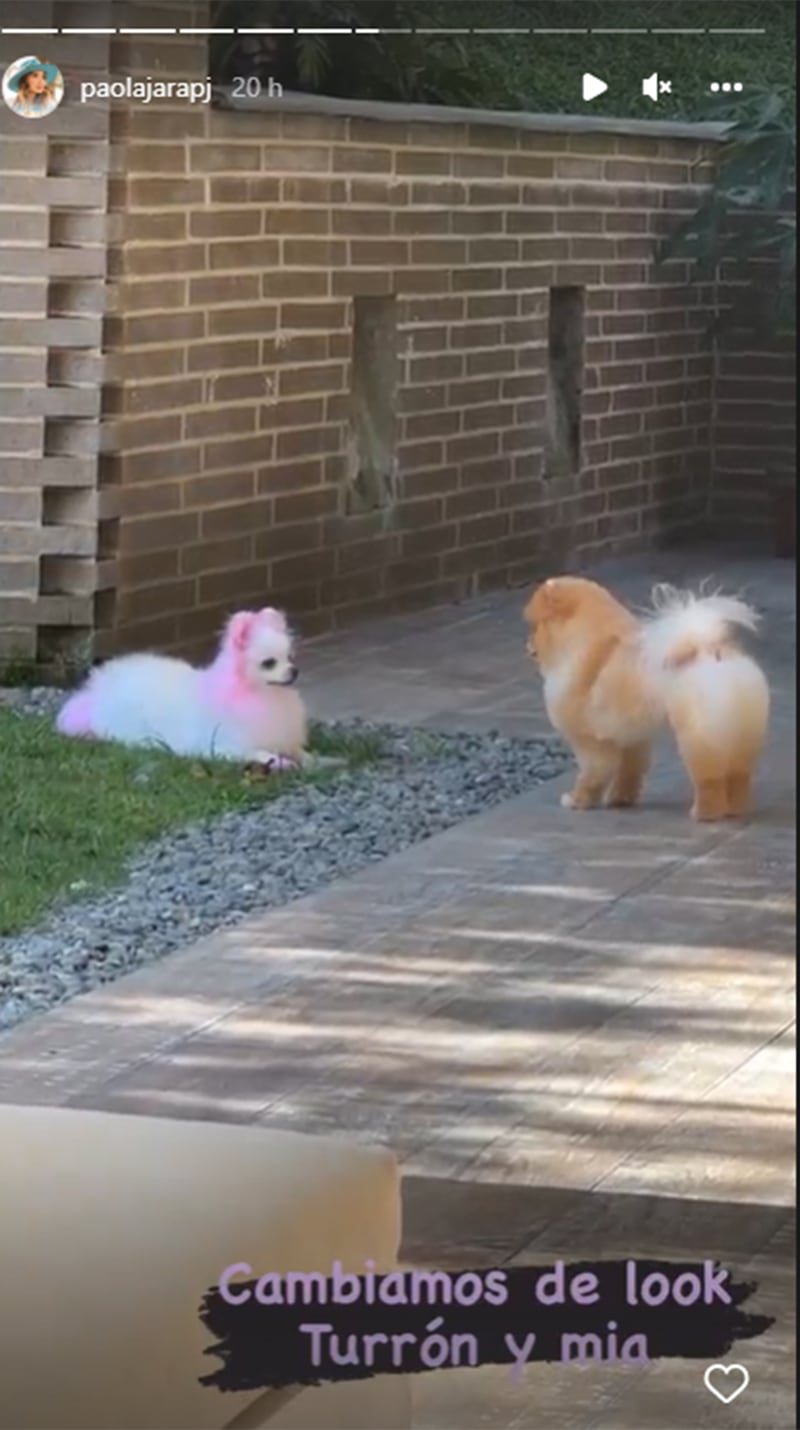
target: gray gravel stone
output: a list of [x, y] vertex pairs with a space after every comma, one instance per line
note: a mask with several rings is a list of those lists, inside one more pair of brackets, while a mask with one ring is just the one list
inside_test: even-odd
[[[558, 741], [508, 739], [497, 734], [434, 735], [405, 728], [348, 722], [346, 729], [380, 733], [385, 753], [377, 764], [340, 773], [327, 785], [288, 785], [286, 792], [253, 811], [229, 813], [176, 832], [142, 848], [129, 864], [124, 886], [89, 896], [79, 885], [37, 926], [0, 940], [0, 1030], [159, 958], [219, 928], [232, 926], [254, 911], [285, 904], [423, 840], [467, 818], [562, 773], [569, 757]], [[52, 714], [64, 697], [60, 691], [11, 692], [11, 702], [24, 713]]]
[[20, 687], [0, 687], [0, 703], [30, 715], [54, 716], [65, 700], [65, 692], [59, 688], [49, 687], [24, 688]]

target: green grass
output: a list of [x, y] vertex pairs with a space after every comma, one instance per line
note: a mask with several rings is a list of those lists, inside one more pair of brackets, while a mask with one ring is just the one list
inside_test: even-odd
[[[279, 796], [298, 781], [317, 784], [335, 779], [340, 770], [322, 768], [311, 772], [254, 778], [240, 766], [218, 761], [188, 761], [157, 751], [130, 750], [110, 744], [73, 742], [56, 734], [47, 718], [22, 718], [0, 707], [0, 936], [16, 933], [42, 915], [59, 896], [90, 892], [120, 880], [127, 860], [139, 846], [180, 827], [228, 812], [253, 809]], [[350, 769], [377, 762], [383, 753], [380, 739], [369, 732], [347, 735], [316, 728], [310, 746], [317, 755], [343, 760]]]

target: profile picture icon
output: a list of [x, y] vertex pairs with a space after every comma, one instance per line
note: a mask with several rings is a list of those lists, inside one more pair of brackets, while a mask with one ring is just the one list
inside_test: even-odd
[[4, 101], [10, 110], [22, 118], [31, 119], [44, 118], [53, 112], [61, 102], [64, 92], [63, 77], [58, 67], [36, 56], [27, 56], [12, 63], [5, 72], [2, 85]]

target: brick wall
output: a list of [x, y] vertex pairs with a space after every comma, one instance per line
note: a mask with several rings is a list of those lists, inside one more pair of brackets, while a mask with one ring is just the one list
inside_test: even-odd
[[[758, 340], [733, 333], [717, 345], [715, 356], [714, 404], [714, 457], [709, 509], [713, 529], [721, 535], [774, 542], [776, 516], [779, 521], [791, 520], [791, 507], [775, 505], [775, 486], [796, 479], [796, 343], [790, 335], [760, 346]], [[738, 265], [727, 265], [718, 288], [719, 300], [731, 302], [737, 285], [753, 283], [753, 265], [745, 269]], [[769, 268], [762, 259], [758, 265], [757, 282], [761, 288], [770, 284]], [[786, 212], [795, 213], [794, 194], [786, 202]]]
[[772, 543], [776, 513], [773, 502], [775, 482], [796, 478], [796, 349], [788, 339], [784, 346], [775, 346], [769, 351], [735, 350], [720, 354], [716, 384], [715, 456], [709, 514], [712, 529], [720, 536]]
[[[92, 630], [94, 654], [145, 645], [199, 652], [232, 608], [254, 602], [284, 604], [309, 635], [367, 614], [459, 598], [608, 553], [699, 533], [712, 498], [714, 367], [707, 331], [714, 290], [690, 285], [679, 265], [665, 281], [651, 269], [655, 239], [696, 204], [704, 176], [702, 138], [665, 136], [657, 124], [624, 135], [570, 122], [441, 122], [414, 116], [399, 121], [283, 109], [246, 113], [170, 102], [112, 106], [110, 125], [102, 421], [84, 418], [82, 442], [100, 449], [99, 458], [67, 441], [45, 447], [53, 482], [82, 473], [93, 485], [94, 553], [69, 559], [87, 562], [81, 621]], [[354, 481], [353, 321], [356, 302], [391, 298], [396, 390], [391, 479], [377, 508], [365, 510]], [[579, 290], [583, 321], [580, 457], [575, 468], [544, 467], [553, 408], [548, 323], [553, 288]], [[191, 78], [206, 76], [204, 40], [115, 36], [109, 43], [112, 72]], [[33, 646], [44, 650], [41, 577], [46, 541], [27, 559], [15, 532], [3, 539], [26, 574]], [[0, 577], [0, 624], [25, 613]], [[54, 595], [67, 596], [65, 567], [50, 564]], [[18, 463], [10, 487], [0, 475], [0, 504], [20, 488]], [[39, 393], [51, 393], [53, 377], [30, 375]], [[42, 329], [39, 344], [67, 340]], [[46, 479], [27, 467], [35, 491]]]
[[[544, 567], [642, 543], [695, 526], [704, 511], [709, 475], [712, 360], [705, 337], [710, 291], [687, 288], [681, 272], [655, 284], [650, 265], [655, 236], [696, 201], [697, 141], [540, 132], [498, 127], [389, 122], [278, 111], [270, 113], [199, 111], [165, 129], [161, 115], [131, 109], [124, 118], [128, 178], [114, 186], [113, 203], [127, 213], [125, 240], [114, 254], [116, 316], [107, 324], [107, 341], [121, 384], [108, 392], [114, 414], [109, 472], [122, 493], [116, 626], [125, 643], [191, 644], [208, 635], [234, 604], [268, 599], [288, 606], [309, 630], [402, 605], [448, 600], [531, 577]], [[348, 498], [348, 454], [354, 296], [396, 294], [399, 376], [395, 495], [382, 509], [360, 513]], [[543, 470], [550, 288], [586, 290], [581, 471], [548, 479]]]

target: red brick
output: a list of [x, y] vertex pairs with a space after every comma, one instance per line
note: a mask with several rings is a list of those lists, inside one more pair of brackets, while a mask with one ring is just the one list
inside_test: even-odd
[[335, 570], [335, 552], [325, 549], [318, 549], [311, 553], [275, 558], [270, 563], [270, 585], [274, 587], [297, 585], [312, 578], [318, 583], [333, 578]]
[[233, 468], [240, 465], [248, 468], [271, 459], [274, 451], [274, 436], [270, 433], [264, 432], [256, 435], [209, 443], [203, 448], [203, 469], [207, 471], [223, 468]]
[[225, 406], [217, 408], [211, 407], [208, 411], [187, 413], [185, 420], [185, 435], [188, 440], [202, 439], [207, 437], [237, 434], [254, 431], [256, 424], [256, 409], [252, 407], [235, 407]]
[[461, 414], [457, 411], [447, 411], [418, 412], [405, 418], [403, 425], [403, 441], [412, 441], [432, 437], [442, 437], [451, 435], [459, 431], [461, 423]]
[[402, 150], [397, 152], [396, 163], [396, 172], [401, 176], [448, 175], [452, 172], [453, 164], [453, 158], [449, 153], [440, 151], [408, 150]]
[[341, 364], [326, 364], [311, 366], [299, 366], [295, 368], [287, 368], [280, 373], [279, 384], [280, 397], [284, 397], [315, 393], [327, 393], [345, 390], [345, 370]]
[[492, 233], [503, 233], [505, 215], [501, 210], [493, 211], [484, 209], [473, 211], [469, 209], [453, 211], [449, 216], [452, 230], [456, 234], [478, 235], [485, 237]]
[[252, 471], [240, 472], [227, 472], [218, 475], [193, 478], [183, 483], [183, 504], [185, 509], [198, 508], [203, 509], [214, 506], [246, 501], [254, 496], [255, 482]]
[[[256, 533], [268, 524], [271, 512], [271, 504], [263, 499], [250, 499], [242, 502], [210, 507], [201, 512], [201, 536], [218, 538], [246, 533]], [[214, 599], [204, 591], [201, 581], [201, 599]]]
[[431, 387], [405, 387], [400, 394], [399, 411], [407, 414], [422, 413], [440, 410], [446, 406], [446, 387], [442, 384]]
[[257, 341], [249, 340], [197, 344], [190, 347], [187, 354], [187, 365], [189, 372], [210, 372], [214, 374], [227, 370], [254, 367], [259, 359], [259, 346]]
[[409, 247], [408, 243], [400, 239], [352, 239], [350, 243], [350, 262], [357, 266], [375, 266], [382, 267], [408, 263]]
[[291, 400], [282, 399], [262, 405], [258, 410], [259, 428], [274, 430], [284, 428], [314, 426], [322, 423], [330, 415], [325, 399], [318, 397], [303, 397]]
[[448, 463], [466, 462], [495, 454], [499, 448], [500, 437], [498, 432], [490, 432], [477, 435], [471, 435], [453, 439], [447, 443], [446, 458]]
[[439, 561], [434, 555], [422, 560], [418, 554], [412, 559], [390, 562], [387, 567], [385, 581], [387, 591], [412, 588], [418, 586], [426, 586], [436, 581], [439, 575]]
[[344, 145], [333, 148], [333, 171], [352, 174], [390, 174], [393, 168], [392, 153], [385, 148], [365, 147], [350, 145]]
[[255, 537], [254, 552], [256, 559], [273, 561], [279, 558], [318, 551], [322, 544], [322, 523], [318, 519], [304, 522], [277, 524], [277, 518], [276, 523], [257, 533]]
[[401, 480], [404, 498], [411, 500], [420, 497], [447, 493], [457, 489], [460, 481], [459, 469], [455, 466], [444, 467], [440, 465], [433, 468], [426, 468], [402, 473]]
[[453, 155], [453, 172], [455, 177], [474, 178], [503, 178], [506, 171], [506, 156], [502, 154], [484, 154], [472, 152], [467, 152]]
[[433, 383], [446, 381], [450, 379], [459, 377], [463, 374], [464, 362], [463, 357], [457, 354], [448, 353], [424, 358], [413, 358], [409, 364], [409, 379], [411, 383]]
[[199, 535], [199, 516], [195, 513], [183, 513], [172, 515], [132, 519], [121, 522], [119, 550], [121, 555], [170, 550], [197, 539]]
[[278, 460], [328, 453], [337, 451], [341, 440], [338, 427], [331, 427], [306, 430], [280, 432], [277, 436], [276, 452]]
[[467, 354], [466, 371], [469, 376], [512, 371], [517, 367], [521, 366], [521, 354], [509, 349], [500, 349], [482, 351]]
[[339, 494], [330, 487], [320, 487], [299, 491], [291, 495], [275, 497], [275, 519], [278, 523], [283, 522], [294, 523], [320, 517], [327, 517], [335, 514], [339, 505]]
[[283, 240], [283, 250], [282, 263], [288, 266], [309, 267], [322, 267], [326, 268], [343, 266], [347, 260], [347, 244], [342, 240], [288, 238]]
[[209, 244], [209, 267], [214, 270], [226, 269], [235, 270], [241, 267], [252, 267], [263, 268], [278, 265], [280, 254], [278, 241], [260, 238], [256, 240], [247, 240], [224, 242], [213, 242]]
[[254, 304], [243, 307], [228, 307], [211, 310], [208, 315], [208, 334], [210, 338], [247, 333], [264, 333], [276, 328], [278, 311], [277, 305]]
[[451, 275], [453, 291], [457, 292], [461, 291], [472, 292], [498, 291], [503, 289], [503, 270], [499, 268], [475, 269], [468, 269], [455, 269]]
[[248, 564], [252, 559], [253, 537], [248, 534], [183, 547], [180, 552], [180, 572], [190, 575], [197, 575], [208, 571], [234, 569]]
[[436, 441], [427, 441], [404, 445], [401, 450], [400, 463], [402, 472], [410, 472], [416, 469], [428, 467], [432, 463], [437, 464], [442, 460], [443, 452], [443, 443]]
[[515, 414], [513, 404], [494, 403], [489, 405], [472, 407], [466, 410], [463, 415], [463, 427], [465, 432], [499, 429], [504, 431], [504, 436], [508, 436], [508, 427], [515, 422]]
[[259, 210], [239, 209], [227, 209], [208, 212], [199, 211], [189, 214], [189, 231], [192, 238], [229, 238], [252, 237], [260, 233], [262, 228], [262, 218]]
[[340, 271], [332, 273], [332, 290], [334, 296], [349, 296], [390, 295], [394, 290], [394, 283], [392, 273], [377, 269]]
[[261, 176], [256, 177], [228, 176], [217, 178], [212, 178], [210, 182], [210, 199], [212, 204], [240, 204], [245, 205], [278, 203], [280, 196], [280, 182], [277, 178]]
[[347, 181], [314, 175], [302, 176], [287, 176], [282, 179], [281, 197], [284, 204], [297, 204], [333, 205], [345, 203], [347, 197]]
[[324, 470], [322, 457], [290, 462], [284, 460], [278, 465], [264, 467], [256, 472], [257, 491], [267, 493], [299, 492], [320, 486], [324, 479]]
[[494, 511], [498, 504], [498, 494], [496, 489], [492, 488], [476, 487], [476, 488], [458, 492], [447, 498], [445, 504], [445, 514], [448, 521], [453, 521], [475, 516], [481, 513], [489, 513]]
[[500, 395], [500, 380], [496, 378], [471, 379], [459, 382], [451, 383], [449, 389], [449, 400], [452, 405], [457, 407], [461, 406], [469, 407], [476, 403], [496, 401]]
[[[332, 230], [335, 235], [361, 235], [378, 236], [391, 234], [393, 217], [391, 212], [381, 209], [358, 209], [347, 206], [332, 211], [330, 215]], [[395, 220], [407, 217], [403, 212], [394, 215]], [[302, 232], [302, 226], [297, 229]]]

